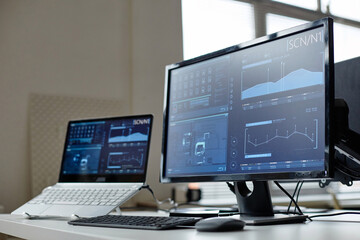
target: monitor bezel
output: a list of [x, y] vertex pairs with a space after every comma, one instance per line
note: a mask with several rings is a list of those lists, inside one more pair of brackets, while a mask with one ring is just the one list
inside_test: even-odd
[[[285, 179], [289, 180], [300, 179], [304, 180], [308, 179], [331, 178], [333, 175], [333, 163], [334, 148], [333, 137], [334, 99], [334, 81], [333, 22], [332, 18], [325, 18], [294, 27], [236, 45], [217, 51], [184, 61], [166, 66], [165, 71], [164, 103], [163, 114], [163, 125], [162, 148], [160, 175], [160, 181], [164, 183], [191, 182], [233, 181], [275, 180], [280, 180]], [[167, 176], [166, 171], [167, 141], [169, 109], [170, 74], [172, 70], [224, 55], [249, 48], [272, 41], [310, 30], [314, 29], [322, 26], [324, 30], [325, 56], [325, 134], [324, 170], [316, 171], [305, 171], [270, 173], [245, 173], [209, 175]]]
[[[149, 160], [148, 160], [150, 152], [151, 135], [153, 122], [153, 115], [149, 114], [145, 114], [143, 115], [136, 115], [126, 116], [112, 117], [98, 118], [90, 119], [72, 120], [68, 122], [66, 136], [63, 151], [63, 158], [61, 164], [61, 168], [59, 176], [59, 182], [69, 182], [80, 183], [84, 182], [91, 183], [100, 183], [98, 182], [115, 183], [140, 182], [145, 183], [146, 179], [148, 164]], [[118, 174], [63, 174], [63, 171], [65, 159], [65, 155], [67, 143], [69, 136], [69, 129], [72, 123], [77, 123], [88, 122], [109, 121], [118, 120], [137, 119], [140, 118], [150, 118], [150, 129], [148, 139], [146, 162], [144, 168], [144, 172], [137, 174], [128, 174], [124, 173]]]

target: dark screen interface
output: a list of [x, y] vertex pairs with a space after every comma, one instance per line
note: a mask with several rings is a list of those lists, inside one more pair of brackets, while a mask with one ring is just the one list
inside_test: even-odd
[[186, 66], [171, 70], [170, 75], [168, 125], [166, 167], [166, 176], [210, 175], [215, 174], [264, 173], [324, 170], [325, 126], [325, 113], [324, 54], [325, 48], [323, 27], [319, 27], [308, 31], [286, 37]]
[[71, 123], [68, 130], [68, 134], [65, 149], [65, 157], [63, 169], [63, 174], [140, 174], [144, 172], [147, 156], [151, 119], [140, 119], [126, 118], [120, 119], [101, 121], [91, 121], [87, 122]]

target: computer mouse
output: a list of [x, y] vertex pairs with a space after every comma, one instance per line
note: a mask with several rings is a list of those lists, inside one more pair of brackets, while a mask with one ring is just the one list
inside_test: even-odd
[[209, 218], [203, 219], [197, 222], [195, 225], [196, 230], [202, 232], [215, 232], [220, 231], [218, 232], [227, 231], [238, 231], [243, 229], [245, 225], [245, 222], [241, 220], [227, 217], [212, 217], [214, 218]]

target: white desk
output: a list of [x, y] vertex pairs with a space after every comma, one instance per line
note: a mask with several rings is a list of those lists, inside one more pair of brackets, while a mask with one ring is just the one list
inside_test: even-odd
[[[155, 239], [178, 240], [204, 239], [209, 240], [217, 240], [221, 239], [237, 240], [241, 239], [252, 240], [271, 240], [269, 239], [280, 240], [288, 239], [295, 240], [307, 240], [314, 239], [319, 240], [360, 239], [360, 235], [359, 231], [360, 225], [360, 216], [354, 215], [349, 215], [331, 218], [332, 221], [315, 221], [302, 224], [277, 225], [271, 226], [246, 226], [244, 231], [213, 233], [198, 232], [194, 229], [182, 229], [157, 231], [149, 230], [140, 230], [75, 226], [69, 225], [63, 220], [27, 220], [20, 216], [14, 216], [7, 214], [0, 214], [0, 232], [22, 238], [31, 239], [98, 239], [129, 239], [150, 240]], [[349, 220], [354, 222], [343, 222]], [[343, 221], [334, 221], [337, 219]]]

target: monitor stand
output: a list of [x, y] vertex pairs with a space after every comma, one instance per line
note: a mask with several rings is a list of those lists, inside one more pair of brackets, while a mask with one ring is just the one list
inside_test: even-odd
[[280, 214], [274, 214], [269, 187], [267, 181], [253, 181], [253, 190], [251, 191], [247, 186], [245, 181], [234, 182], [235, 193], [240, 213], [240, 219], [245, 221], [247, 225], [273, 225], [277, 224], [298, 223], [302, 223], [306, 221], [307, 217], [306, 215]]

